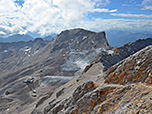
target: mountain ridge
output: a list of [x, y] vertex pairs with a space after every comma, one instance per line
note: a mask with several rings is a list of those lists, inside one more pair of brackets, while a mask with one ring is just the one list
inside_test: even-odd
[[21, 34], [23, 35], [19, 34], [16, 34], [11, 36], [5, 37], [0, 37], [0, 43], [10, 43], [17, 42], [15, 43], [20, 42], [24, 42], [33, 41], [38, 38], [40, 38], [46, 41], [50, 41], [56, 38], [56, 34], [52, 34], [48, 36], [42, 37], [35, 37], [35, 38], [27, 34]]
[[152, 32], [150, 31], [142, 31], [126, 30], [108, 30], [106, 31], [107, 35], [107, 39], [111, 46], [114, 47], [118, 47], [123, 46], [123, 45], [128, 43], [130, 42], [134, 42], [139, 39], [143, 39], [150, 38], [152, 37]]
[[[151, 55], [152, 45], [150, 45], [136, 53], [113, 66], [104, 74], [95, 80], [94, 81], [88, 80], [90, 81], [82, 81], [86, 79], [84, 78], [90, 78], [88, 76], [84, 77], [85, 75], [77, 77], [71, 81], [61, 87], [57, 90], [56, 94], [53, 94], [50, 99], [46, 101], [50, 100], [49, 104], [44, 107], [43, 106], [42, 104], [35, 108], [31, 114], [45, 113], [46, 114], [48, 113], [53, 114], [61, 113], [68, 114], [77, 114], [84, 113], [88, 114], [93, 113], [97, 114], [106, 113], [130, 113], [128, 112], [135, 113], [145, 113], [150, 114], [151, 109], [151, 105], [150, 100], [145, 100], [148, 99], [146, 98], [151, 99], [151, 87], [152, 81], [150, 77], [152, 76], [148, 69], [152, 69], [151, 66], [152, 62], [151, 59]], [[140, 62], [144, 63], [144, 65], [140, 64], [140, 66], [139, 70], [134, 70], [134, 68], [127, 68], [128, 65], [133, 66], [135, 65], [133, 64], [138, 64], [139, 66], [139, 62], [135, 60], [137, 59], [141, 61]], [[141, 75], [137, 78], [136, 74], [137, 73], [141, 73], [139, 72], [143, 71], [144, 78], [140, 77], [143, 75]], [[63, 91], [58, 98], [57, 96], [56, 96], [59, 91], [60, 93], [61, 89]], [[136, 72], [135, 74], [136, 77], [133, 76], [132, 75], [132, 72]], [[124, 71], [128, 73], [124, 77]], [[128, 77], [129, 79], [127, 82], [125, 77]], [[145, 64], [147, 66], [148, 64], [148, 68], [145, 68]], [[147, 55], [146, 59], [141, 59], [145, 57]], [[130, 81], [130, 77], [131, 75], [132, 77]], [[68, 90], [70, 92], [67, 94]], [[41, 111], [37, 109], [39, 109], [40, 107]]]
[[[96, 83], [94, 86], [94, 82], [98, 83], [104, 83], [104, 79], [103, 76], [108, 69], [112, 66], [118, 63], [128, 57], [132, 55], [142, 49], [152, 44], [152, 39], [141, 40], [135, 41], [137, 42], [127, 44], [122, 47], [116, 48], [111, 47], [106, 40], [106, 36], [105, 32], [100, 32], [98, 33], [89, 31], [82, 29], [73, 29], [71, 30], [64, 31], [59, 34], [57, 39], [50, 41], [45, 41], [41, 39], [37, 39], [30, 42], [35, 42], [36, 45], [33, 45], [34, 48], [30, 47], [26, 47], [26, 45], [22, 45], [22, 49], [19, 48], [17, 52], [23, 52], [17, 54], [20, 55], [25, 54], [26, 61], [18, 64], [20, 67], [19, 69], [17, 65], [14, 69], [9, 69], [10, 71], [4, 72], [2, 69], [3, 74], [1, 74], [1, 91], [0, 96], [2, 96], [4, 105], [0, 104], [2, 107], [0, 110], [5, 112], [8, 108], [10, 113], [22, 113], [24, 114], [32, 112], [33, 114], [50, 112], [51, 110], [55, 113], [64, 107], [60, 104], [63, 99], [62, 98], [66, 98], [66, 96], [61, 96], [66, 92], [70, 94], [74, 93], [74, 97], [78, 96], [77, 100], [80, 99], [83, 95], [96, 89]], [[0, 62], [9, 66], [9, 59], [7, 60]], [[24, 83], [24, 82], [32, 81], [32, 86]], [[16, 54], [11, 61], [16, 59], [19, 60]], [[83, 93], [79, 96], [78, 94], [80, 89]], [[7, 53], [4, 48], [1, 53]], [[100, 82], [96, 82], [99, 78], [100, 76]], [[12, 102], [8, 102], [10, 98]], [[73, 78], [75, 78], [71, 81], [68, 81]], [[116, 87], [112, 87], [111, 91], [112, 90]], [[34, 88], [34, 94], [32, 92]], [[86, 89], [89, 89], [86, 93]], [[35, 90], [38, 92], [35, 94]], [[51, 101], [50, 105], [48, 104]], [[26, 100], [22, 99], [26, 98]], [[51, 109], [51, 105], [53, 106]], [[31, 97], [35, 96], [37, 97]], [[22, 107], [19, 106], [22, 105]]]

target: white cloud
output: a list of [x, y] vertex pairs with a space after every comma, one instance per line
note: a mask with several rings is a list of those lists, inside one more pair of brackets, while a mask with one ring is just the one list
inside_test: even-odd
[[110, 4], [110, 0], [94, 0], [96, 4], [96, 6], [99, 6], [104, 7]]
[[127, 19], [103, 19], [97, 18], [99, 19], [95, 19], [94, 21], [87, 22], [83, 24], [85, 25], [82, 25], [86, 28], [89, 28], [97, 31], [101, 30], [100, 31], [104, 30], [113, 29], [128, 29], [133, 30], [131, 29], [137, 30], [135, 29], [140, 30], [148, 30], [150, 29], [151, 31], [152, 27], [152, 20], [149, 20], [151, 19], [145, 21], [143, 18], [143, 20], [131, 19], [133, 20]]
[[2, 31], [0, 31], [0, 36], [2, 36], [6, 35], [6, 33]]
[[131, 6], [131, 4], [122, 4], [122, 6], [127, 7]]
[[141, 5], [143, 6], [142, 10], [152, 10], [152, 0], [143, 0]]
[[[51, 3], [49, 1], [39, 0], [40, 1], [36, 0], [26, 0], [21, 11], [24, 12], [25, 16], [25, 18], [23, 19], [25, 19], [27, 23], [26, 23], [27, 25], [26, 26], [27, 30], [32, 32], [36, 32], [43, 35], [49, 33], [52, 29], [53, 28], [59, 29], [55, 27], [59, 26], [57, 25], [62, 23], [60, 23], [60, 18], [61, 16], [58, 8], [57, 8], [53, 6], [51, 6]], [[55, 32], [57, 31], [52, 31]]]
[[145, 6], [141, 9], [144, 10], [152, 10], [152, 6]]
[[[65, 1], [61, 0], [53, 0], [53, 5], [56, 5], [59, 10], [61, 17], [68, 25], [79, 24], [76, 22], [78, 22], [86, 17], [87, 13], [94, 8], [95, 2], [94, 2], [90, 0], [63, 0]], [[77, 23], [74, 23], [75, 22]]]
[[14, 11], [19, 9], [19, 7], [16, 7], [14, 2], [12, 1], [14, 0], [0, 0], [0, 7], [1, 5], [0, 9], [0, 13], [7, 12], [9, 13], [14, 12]]
[[152, 15], [148, 15], [140, 14], [123, 14], [119, 13], [121, 14], [117, 13], [112, 13], [114, 14], [109, 14], [113, 16], [125, 17], [129, 17], [142, 18], [152, 18]]
[[[19, 4], [15, 4], [14, 0], [1, 0], [0, 3], [0, 13], [0, 25], [6, 26], [5, 27], [4, 29], [6, 33], [6, 27], [11, 28], [12, 29], [7, 32], [8, 35], [8, 33], [12, 34], [13, 30], [16, 34], [17, 31], [21, 30], [21, 33], [26, 33], [27, 31], [34, 32], [35, 32], [42, 35], [47, 34], [51, 32], [59, 32], [64, 29], [76, 27], [76, 26], [80, 25], [82, 20], [87, 20], [87, 16], [89, 12], [93, 11], [96, 7], [101, 6], [105, 6], [109, 4], [111, 2], [108, 0], [31, 0], [24, 0], [24, 2], [22, 8]], [[106, 9], [108, 10], [102, 12], [110, 12], [114, 10], [110, 10]], [[14, 26], [18, 26], [19, 30], [18, 29], [14, 29]]]
[[[15, 3], [14, 0], [0, 0], [0, 35], [5, 34], [7, 35], [20, 33], [23, 34], [29, 31], [37, 33], [42, 35], [46, 35], [52, 32], [59, 32], [66, 29], [69, 29], [77, 27], [81, 27], [92, 30], [106, 30], [112, 28], [122, 28], [131, 27], [127, 25], [132, 25], [132, 27], [137, 28], [139, 28], [139, 26], [150, 27], [146, 25], [147, 21], [146, 22], [141, 20], [142, 23], [135, 21], [128, 22], [128, 20], [108, 19], [95, 18], [94, 16], [91, 21], [88, 17], [88, 14], [91, 13], [97, 12], [110, 13], [117, 12], [117, 9], [110, 10], [104, 7], [110, 4], [110, 0], [24, 0], [23, 6], [21, 6]], [[143, 15], [136, 15], [136, 17], [147, 17], [149, 16]], [[151, 21], [149, 21], [148, 25], [151, 25]], [[111, 15], [115, 15], [117, 14], [113, 14]], [[129, 15], [127, 16], [131, 16], [133, 15]]]
[[11, 26], [12, 27], [4, 25], [0, 25], [0, 35], [9, 35], [13, 34], [11, 35], [16, 34], [25, 34], [26, 32], [26, 30], [25, 30], [21, 27], [17, 25]]
[[142, 3], [142, 5], [152, 5], [152, 0], [143, 0]]
[[108, 13], [108, 12], [112, 13], [113, 12], [117, 12], [117, 9], [111, 10], [103, 8], [104, 9], [97, 8], [92, 11], [93, 12], [103, 12]]

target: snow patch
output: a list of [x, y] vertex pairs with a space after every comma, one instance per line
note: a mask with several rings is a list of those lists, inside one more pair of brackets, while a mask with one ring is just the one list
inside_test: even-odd
[[9, 50], [5, 50], [2, 52], [6, 53], [10, 51]]
[[114, 51], [112, 50], [107, 50], [107, 53], [110, 55], [114, 54]]
[[39, 51], [40, 50], [38, 50], [34, 52], [33, 55], [37, 54]]
[[31, 51], [31, 47], [25, 46], [27, 47], [25, 47], [20, 50], [27, 52]]
[[74, 63], [81, 69], [85, 69], [84, 68], [89, 65], [89, 63], [87, 61], [83, 60], [79, 60]]
[[79, 75], [85, 68], [87, 66], [92, 62], [97, 55], [97, 54], [101, 53], [103, 49], [101, 48], [96, 48], [98, 49], [93, 48], [92, 49], [88, 51], [89, 50], [84, 50], [80, 51], [71, 49], [71, 50], [68, 56], [69, 56], [68, 60], [61, 66], [62, 71], [78, 71], [74, 74], [76, 75]]
[[9, 108], [5, 111], [9, 111], [10, 109]]
[[84, 37], [82, 39], [84, 40], [89, 37], [86, 36], [82, 36]]
[[32, 48], [28, 48], [24, 50], [25, 52], [29, 52], [31, 49]]
[[39, 81], [39, 83], [41, 87], [49, 85], [53, 85], [59, 83], [57, 84], [61, 83], [65, 83], [73, 79], [73, 76], [46, 76], [42, 77]]

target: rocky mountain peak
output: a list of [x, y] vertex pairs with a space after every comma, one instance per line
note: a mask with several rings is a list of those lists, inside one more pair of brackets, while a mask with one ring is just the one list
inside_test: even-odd
[[[76, 39], [74, 38], [79, 37], [80, 40], [81, 38], [84, 39], [83, 36], [96, 35], [97, 38], [102, 38], [100, 39], [105, 38], [105, 32], [94, 32], [87, 30], [79, 28], [75, 29], [67, 30], [61, 32], [57, 37], [57, 41], [64, 41], [72, 39]], [[90, 37], [90, 39], [92, 38], [94, 37]]]
[[41, 38], [37, 38], [33, 40], [36, 42], [41, 42], [45, 41]]
[[[77, 28], [77, 29], [65, 30], [65, 31], [63, 31], [59, 34], [57, 39], [65, 39], [66, 40], [66, 38], [67, 38], [67, 40], [76, 37], [76, 36], [80, 36], [80, 35], [87, 35], [87, 33], [96, 33], [91, 31], [85, 30], [85, 29], [80, 29], [80, 28]], [[67, 37], [65, 38], [65, 37]]]
[[66, 30], [62, 32], [58, 35], [54, 45], [54, 49], [52, 50], [58, 50], [62, 48], [67, 48], [79, 50], [88, 50], [92, 48], [102, 48], [109, 49], [110, 47], [110, 46], [107, 41], [106, 37], [105, 32], [94, 32], [78, 28], [79, 29], [76, 29]]

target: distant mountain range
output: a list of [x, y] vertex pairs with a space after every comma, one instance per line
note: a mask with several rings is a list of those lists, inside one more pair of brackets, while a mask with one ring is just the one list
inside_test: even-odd
[[28, 35], [24, 35], [16, 34], [16, 35], [5, 37], [7, 38], [2, 38], [1, 36], [0, 41], [1, 42], [14, 42], [25, 41], [29, 41], [34, 39], [32, 37]]
[[[28, 35], [24, 34], [26, 35], [17, 34], [15, 35], [10, 36], [3, 38], [5, 37], [0, 37], [0, 42], [6, 43], [7, 41], [7, 43], [16, 42], [24, 41], [27, 42], [31, 40], [32, 40], [36, 39], [30, 36], [31, 35]], [[45, 40], [49, 41], [56, 38], [57, 35], [56, 34], [52, 34], [50, 35], [42, 38]]]
[[[151, 38], [152, 36], [152, 32], [142, 31], [137, 31], [121, 30], [107, 30], [106, 32], [106, 36], [109, 44], [113, 47], [120, 47], [125, 44], [131, 42], [133, 42], [139, 39]], [[23, 41], [28, 42], [26, 41], [34, 40], [36, 38], [42, 38], [44, 40], [51, 41], [52, 39], [56, 39], [57, 35], [58, 34], [53, 33], [47, 36], [43, 37], [36, 35], [31, 34], [33, 33], [27, 33], [29, 34], [22, 35], [18, 34], [11, 36], [5, 37], [7, 38], [0, 37], [0, 42], [16, 42]]]
[[151, 38], [152, 36], [152, 32], [144, 31], [136, 31], [122, 30], [108, 30], [107, 32], [106, 30], [107, 39], [109, 43], [112, 47], [119, 47], [127, 43], [136, 41], [136, 40], [140, 39]]

